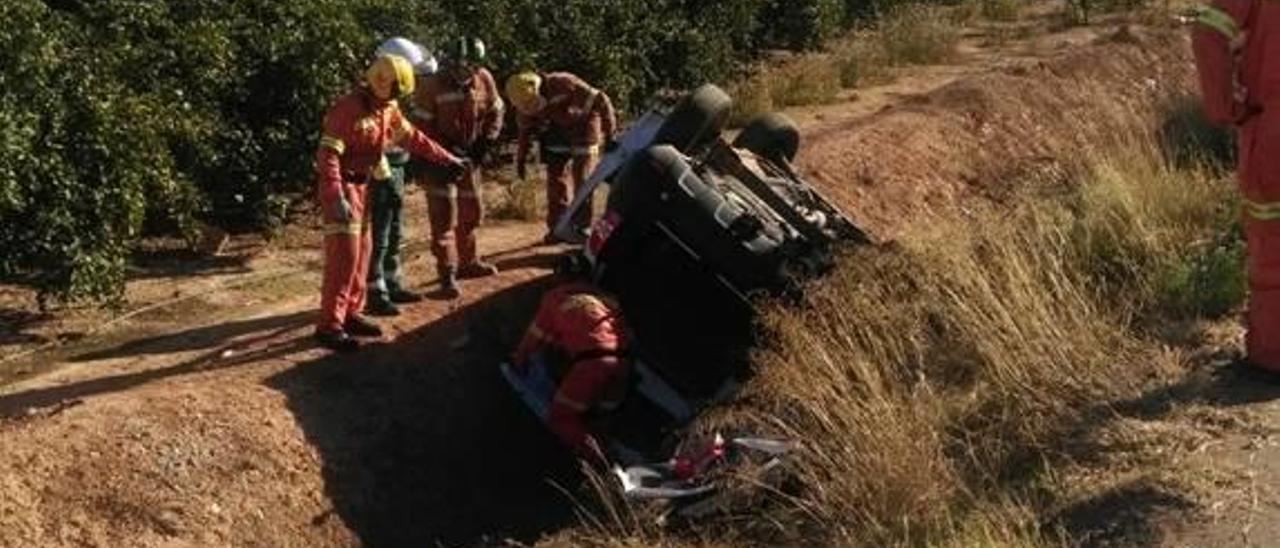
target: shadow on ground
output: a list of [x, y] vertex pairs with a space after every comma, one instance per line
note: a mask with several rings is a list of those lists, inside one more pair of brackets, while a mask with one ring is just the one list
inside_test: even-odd
[[1187, 404], [1199, 404], [1228, 408], [1250, 405], [1280, 399], [1280, 374], [1270, 373], [1256, 369], [1240, 361], [1231, 361], [1207, 366], [1191, 372], [1180, 381], [1148, 392], [1136, 398], [1113, 403], [1112, 407], [1119, 415], [1145, 419], [1157, 419]]
[[[131, 351], [110, 351], [102, 357], [201, 349], [209, 349], [185, 361], [166, 367], [92, 379], [80, 382], [0, 396], [0, 419], [20, 417], [43, 408], [73, 404], [86, 397], [123, 391], [166, 378], [239, 366], [286, 356], [313, 346], [310, 338], [284, 337], [288, 332], [309, 326], [315, 312], [284, 315], [239, 323], [255, 326], [252, 330], [243, 325], [232, 324], [228, 331], [218, 330], [229, 326], [206, 327], [148, 340], [148, 344], [126, 344]], [[195, 336], [202, 342], [195, 346], [176, 345], [173, 341], [182, 341]], [[79, 357], [77, 361], [99, 358]], [[227, 342], [236, 337], [240, 337], [234, 342]], [[244, 339], [245, 334], [255, 334]]]
[[37, 326], [50, 319], [51, 315], [16, 308], [0, 307], [0, 347], [22, 344], [45, 342], [45, 338], [39, 335], [25, 332], [26, 330]]
[[[367, 347], [352, 356], [332, 355], [296, 367], [268, 380], [268, 384], [284, 393], [299, 425], [322, 456], [327, 494], [334, 503], [334, 513], [368, 546], [449, 546], [499, 543], [506, 539], [528, 541], [574, 520], [574, 506], [559, 487], [579, 484], [576, 465], [511, 394], [496, 368], [535, 308], [547, 282], [535, 281], [505, 290], [386, 344]], [[317, 521], [336, 517], [318, 516]]]
[[72, 362], [83, 362], [146, 355], [157, 355], [219, 347], [233, 339], [251, 334], [305, 326], [314, 320], [316, 312], [311, 310], [291, 314], [220, 323], [169, 334], [130, 341], [114, 347], [94, 351], [78, 355], [72, 358]]
[[252, 272], [248, 265], [252, 257], [248, 254], [209, 255], [184, 248], [174, 249], [167, 248], [152, 250], [139, 250], [132, 253], [129, 274], [129, 280], [166, 279], [185, 278], [212, 275], [241, 274]]
[[[1280, 375], [1262, 373], [1237, 361], [1212, 364], [1190, 372], [1181, 381], [1151, 390], [1136, 397], [1083, 410], [1080, 423], [1073, 426], [1071, 432], [1048, 438], [1062, 440], [1073, 447], [1059, 449], [1074, 460], [1084, 462], [1102, 453], [1087, 440], [1088, 435], [1120, 417], [1150, 421], [1159, 420], [1188, 405], [1204, 405], [1221, 408], [1231, 408], [1280, 399]], [[1081, 546], [1123, 546], [1160, 544], [1167, 528], [1161, 526], [1161, 520], [1175, 520], [1196, 510], [1197, 503], [1181, 494], [1164, 490], [1160, 486], [1137, 480], [1073, 504], [1061, 510], [1047, 525], [1051, 529], [1064, 531]]]
[[1050, 529], [1066, 531], [1071, 534], [1073, 545], [1087, 547], [1157, 545], [1163, 537], [1163, 532], [1156, 520], [1159, 516], [1168, 516], [1172, 512], [1185, 512], [1194, 509], [1195, 503], [1183, 496], [1165, 491], [1151, 485], [1136, 482], [1120, 486], [1072, 506], [1057, 515], [1050, 523]]

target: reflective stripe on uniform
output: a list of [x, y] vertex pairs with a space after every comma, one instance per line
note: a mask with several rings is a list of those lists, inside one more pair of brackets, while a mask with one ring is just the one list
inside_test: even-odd
[[589, 406], [581, 402], [579, 402], [565, 395], [561, 392], [557, 392], [554, 399], [555, 403], [568, 407], [578, 413], [582, 413], [588, 410]]
[[358, 235], [362, 233], [363, 225], [359, 220], [347, 223], [327, 223], [324, 227], [324, 233], [327, 235]]
[[440, 185], [435, 184], [428, 186], [427, 191], [428, 196], [434, 197], [453, 198], [457, 195], [456, 187], [451, 185]]
[[334, 150], [337, 154], [342, 155], [345, 151], [345, 144], [343, 140], [333, 136], [327, 135], [323, 135], [320, 141], [320, 147]]
[[584, 114], [589, 115], [593, 110], [601, 94], [599, 90], [595, 89], [591, 89], [589, 97], [584, 106]]
[[415, 108], [412, 112], [415, 117], [422, 121], [427, 122], [433, 121], [435, 117], [434, 113], [421, 108]]
[[380, 160], [373, 170], [371, 176], [374, 181], [384, 181], [391, 178], [391, 167], [388, 158], [384, 155]]
[[412, 134], [414, 129], [411, 123], [402, 116], [398, 116], [400, 124], [395, 128], [394, 128], [392, 141], [396, 143], [403, 143], [407, 141]]
[[1256, 202], [1246, 199], [1242, 202], [1246, 214], [1256, 220], [1267, 221], [1280, 220], [1280, 202]]
[[568, 154], [574, 156], [588, 156], [595, 155], [599, 149], [598, 145], [580, 146], [574, 146], [553, 145], [544, 147], [544, 151], [561, 154]]
[[1215, 6], [1209, 5], [1201, 5], [1196, 8], [1196, 22], [1217, 31], [1225, 36], [1230, 42], [1234, 43], [1241, 37], [1241, 33], [1237, 24], [1233, 17], [1227, 12]]
[[435, 100], [437, 104], [446, 104], [460, 102], [466, 98], [465, 94], [461, 92], [452, 92], [446, 93], [437, 96]]

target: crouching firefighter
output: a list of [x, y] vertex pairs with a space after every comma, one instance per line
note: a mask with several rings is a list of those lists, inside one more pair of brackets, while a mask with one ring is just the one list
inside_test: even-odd
[[1195, 9], [1192, 43], [1206, 114], [1217, 123], [1238, 128], [1238, 181], [1244, 207], [1243, 223], [1247, 244], [1250, 293], [1247, 316], [1246, 350], [1248, 363], [1265, 371], [1280, 374], [1280, 76], [1280, 3], [1272, 0], [1214, 0]]
[[415, 84], [413, 68], [409, 61], [397, 55], [384, 55], [376, 58], [366, 71], [364, 81], [357, 89], [337, 99], [324, 118], [322, 139], [316, 154], [317, 190], [325, 225], [324, 247], [325, 253], [320, 315], [315, 334], [318, 342], [328, 348], [343, 351], [355, 350], [360, 345], [351, 336], [381, 337], [381, 328], [359, 314], [365, 305], [371, 244], [367, 206], [368, 186], [379, 166], [385, 166], [384, 154], [393, 147], [399, 146], [414, 155], [459, 175], [468, 169], [465, 161], [453, 155], [410, 124], [401, 114], [396, 99], [413, 91]]
[[[594, 169], [602, 148], [607, 152], [615, 145], [613, 140], [617, 124], [615, 107], [606, 93], [591, 86], [577, 76], [566, 72], [555, 72], [543, 75], [531, 71], [510, 76], [505, 86], [508, 97], [518, 112], [518, 143], [515, 161], [518, 177], [525, 180], [527, 159], [533, 136], [539, 136], [542, 161], [546, 164], [547, 234], [543, 242], [549, 244], [558, 241], [553, 233], [559, 220]], [[591, 224], [591, 202], [589, 198], [573, 217], [573, 228], [583, 234]]]
[[536, 315], [512, 358], [518, 367], [528, 367], [533, 356], [541, 354], [548, 362], [552, 378], [557, 380], [557, 388], [547, 416], [550, 430], [566, 445], [583, 458], [601, 465], [605, 460], [600, 444], [589, 431], [588, 418], [592, 413], [614, 411], [625, 397], [630, 367], [628, 352], [630, 339], [620, 306], [601, 289], [587, 281], [588, 268], [584, 257], [572, 254], [557, 267], [557, 276], [562, 283], [544, 296]]

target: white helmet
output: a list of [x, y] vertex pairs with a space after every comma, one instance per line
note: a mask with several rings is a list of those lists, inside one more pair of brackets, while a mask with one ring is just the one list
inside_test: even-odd
[[375, 52], [375, 57], [386, 55], [396, 55], [408, 60], [413, 67], [416, 74], [423, 75], [433, 74], [439, 69], [435, 58], [419, 45], [407, 39], [400, 37], [394, 37], [383, 42]]

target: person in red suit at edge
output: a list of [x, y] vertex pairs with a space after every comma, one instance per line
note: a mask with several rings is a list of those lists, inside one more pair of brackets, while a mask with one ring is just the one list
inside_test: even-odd
[[549, 359], [552, 377], [559, 381], [546, 419], [550, 429], [562, 443], [581, 457], [596, 465], [604, 465], [606, 459], [599, 443], [590, 431], [587, 418], [593, 411], [608, 412], [620, 406], [626, 392], [626, 382], [630, 368], [629, 347], [631, 338], [619, 304], [611, 295], [588, 281], [589, 266], [583, 256], [571, 255], [563, 258], [556, 270], [558, 285], [544, 295], [534, 319], [512, 357], [517, 367], [527, 367], [534, 355], [555, 356]]
[[384, 152], [397, 146], [430, 163], [442, 166], [459, 176], [469, 169], [465, 160], [458, 158], [410, 124], [401, 112], [397, 99], [411, 95], [415, 86], [415, 76], [410, 61], [396, 55], [381, 55], [366, 70], [364, 81], [355, 89], [337, 99], [324, 117], [322, 138], [316, 154], [317, 191], [324, 222], [324, 273], [321, 294], [321, 311], [314, 336], [322, 346], [339, 351], [358, 350], [357, 336], [381, 337], [381, 327], [358, 314], [365, 306], [367, 273], [372, 243], [367, 204], [369, 181], [387, 178], [389, 166], [384, 162]]
[[1246, 361], [1252, 371], [1278, 378], [1280, 371], [1280, 3], [1273, 0], [1213, 0], [1194, 9], [1192, 45], [1206, 112], [1213, 122], [1238, 128], [1238, 181], [1243, 203], [1243, 223], [1247, 246], [1250, 295], [1247, 314]]

